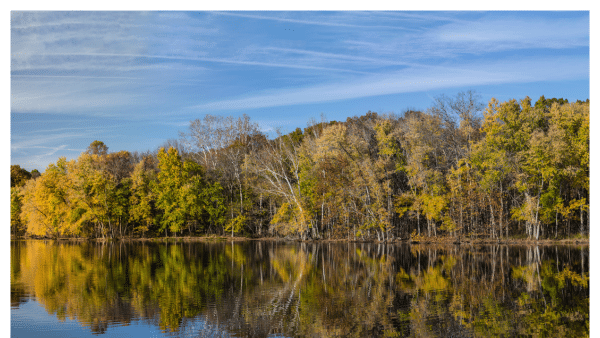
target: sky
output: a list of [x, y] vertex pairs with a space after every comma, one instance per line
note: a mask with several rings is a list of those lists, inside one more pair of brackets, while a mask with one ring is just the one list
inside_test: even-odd
[[501, 101], [530, 97], [535, 101], [542, 95], [583, 101], [590, 97], [590, 19], [588, 11], [519, 12], [515, 11], [462, 11], [443, 12], [393, 11], [289, 12], [267, 11], [124, 12], [58, 11], [11, 11], [10, 19], [10, 163], [41, 171], [60, 157], [77, 158], [93, 140], [101, 140], [113, 151], [138, 151], [155, 150], [169, 139], [177, 139], [180, 132], [187, 132], [190, 122], [207, 114], [239, 116], [246, 113], [269, 136], [278, 128], [284, 132], [306, 127], [311, 118], [342, 121], [369, 111], [401, 113], [408, 109], [427, 109], [439, 95], [453, 96], [462, 91], [475, 90], [486, 104], [493, 96]]

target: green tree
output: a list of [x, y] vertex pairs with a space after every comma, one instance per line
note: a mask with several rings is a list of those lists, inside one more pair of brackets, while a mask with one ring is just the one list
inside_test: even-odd
[[156, 205], [162, 212], [159, 231], [165, 231], [165, 237], [167, 234], [167, 228], [173, 232], [177, 232], [181, 230], [186, 220], [185, 206], [180, 203], [181, 199], [181, 191], [188, 178], [183, 169], [183, 163], [179, 154], [175, 148], [169, 148], [167, 152], [162, 147], [158, 153], [159, 165], [158, 163], [159, 170], [156, 183], [154, 184], [153, 191], [156, 196]]
[[40, 176], [41, 176], [41, 174], [37, 169], [33, 169], [31, 172], [32, 178], [34, 179]]
[[225, 199], [223, 195], [223, 189], [218, 181], [211, 184], [207, 184], [203, 191], [202, 197], [204, 202], [204, 206], [206, 213], [208, 216], [208, 222], [211, 229], [216, 226], [216, 227], [220, 227], [224, 224], [226, 219], [225, 216], [227, 209], [225, 203]]
[[23, 196], [21, 192], [22, 189], [18, 187], [11, 187], [11, 221], [10, 225], [11, 229], [11, 234], [16, 237], [23, 234], [25, 230], [24, 225], [21, 219], [21, 215], [23, 202]]
[[108, 151], [108, 147], [101, 141], [95, 140], [90, 144], [86, 150], [86, 153], [92, 155], [98, 155], [103, 156], [101, 155], [106, 155]]
[[182, 231], [189, 221], [198, 220], [203, 213], [205, 202], [203, 198], [203, 192], [206, 185], [203, 175], [203, 168], [199, 165], [191, 161], [187, 161], [183, 162], [176, 148], [170, 148], [166, 152], [164, 148], [160, 148], [158, 155], [159, 164], [158, 162], [159, 171], [157, 175], [157, 179], [153, 186], [153, 193], [156, 197], [156, 205], [162, 212], [159, 231], [165, 231], [165, 236], [168, 229], [175, 233]]
[[24, 185], [25, 185], [26, 181], [32, 178], [32, 175], [25, 169], [20, 167], [20, 165], [11, 165], [11, 187], [20, 187]]
[[142, 233], [142, 236], [151, 229], [155, 222], [156, 213], [155, 206], [155, 196], [152, 188], [155, 184], [156, 177], [156, 173], [152, 168], [152, 164], [153, 160], [151, 156], [146, 156], [136, 165], [131, 176], [131, 195], [129, 199], [130, 214], [129, 212], [130, 221], [138, 225], [133, 229], [137, 233]]

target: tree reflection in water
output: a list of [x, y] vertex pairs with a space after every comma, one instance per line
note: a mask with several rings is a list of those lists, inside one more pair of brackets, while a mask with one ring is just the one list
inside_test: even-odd
[[206, 243], [202, 242], [64, 243], [37, 241], [20, 241], [11, 244], [11, 307], [16, 308], [31, 296], [58, 319], [74, 318], [95, 333], [104, 333], [111, 324], [126, 325], [134, 321], [141, 321], [177, 335], [223, 334], [237, 336], [264, 337], [270, 334], [289, 336], [429, 336], [578, 336], [589, 336], [589, 272], [588, 247], [554, 247], [490, 245], [486, 246], [423, 246], [346, 243], [285, 244], [278, 242]]

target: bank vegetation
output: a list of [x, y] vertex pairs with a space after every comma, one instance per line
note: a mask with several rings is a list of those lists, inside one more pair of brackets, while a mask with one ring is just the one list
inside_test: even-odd
[[534, 103], [528, 98], [503, 102], [493, 99], [485, 107], [474, 92], [466, 92], [453, 97], [439, 96], [432, 107], [424, 111], [408, 110], [401, 114], [380, 114], [371, 112], [342, 121], [311, 121], [306, 128], [269, 137], [248, 116], [230, 117], [207, 115], [191, 122], [187, 131], [154, 152], [110, 152], [103, 142], [95, 141], [76, 159], [60, 158], [42, 173], [35, 170], [31, 173], [17, 165], [11, 166], [11, 232], [13, 236], [109, 238], [195, 236], [217, 235], [259, 237], [280, 237], [306, 240], [317, 239], [380, 240], [449, 238], [505, 240], [517, 238], [531, 240], [584, 237], [589, 233], [589, 101], [570, 103], [566, 100], [541, 98]]

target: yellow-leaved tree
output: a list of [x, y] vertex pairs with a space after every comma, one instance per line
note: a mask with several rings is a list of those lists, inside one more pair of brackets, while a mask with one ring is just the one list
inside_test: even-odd
[[76, 235], [80, 232], [76, 225], [78, 223], [72, 221], [72, 207], [73, 201], [69, 193], [69, 188], [71, 183], [67, 175], [67, 163], [65, 158], [61, 157], [56, 164], [50, 164], [44, 173], [37, 180], [29, 180], [24, 188], [23, 197], [23, 206], [21, 215], [27, 226], [27, 231], [33, 235], [42, 236], [50, 236], [56, 238], [66, 235]]

